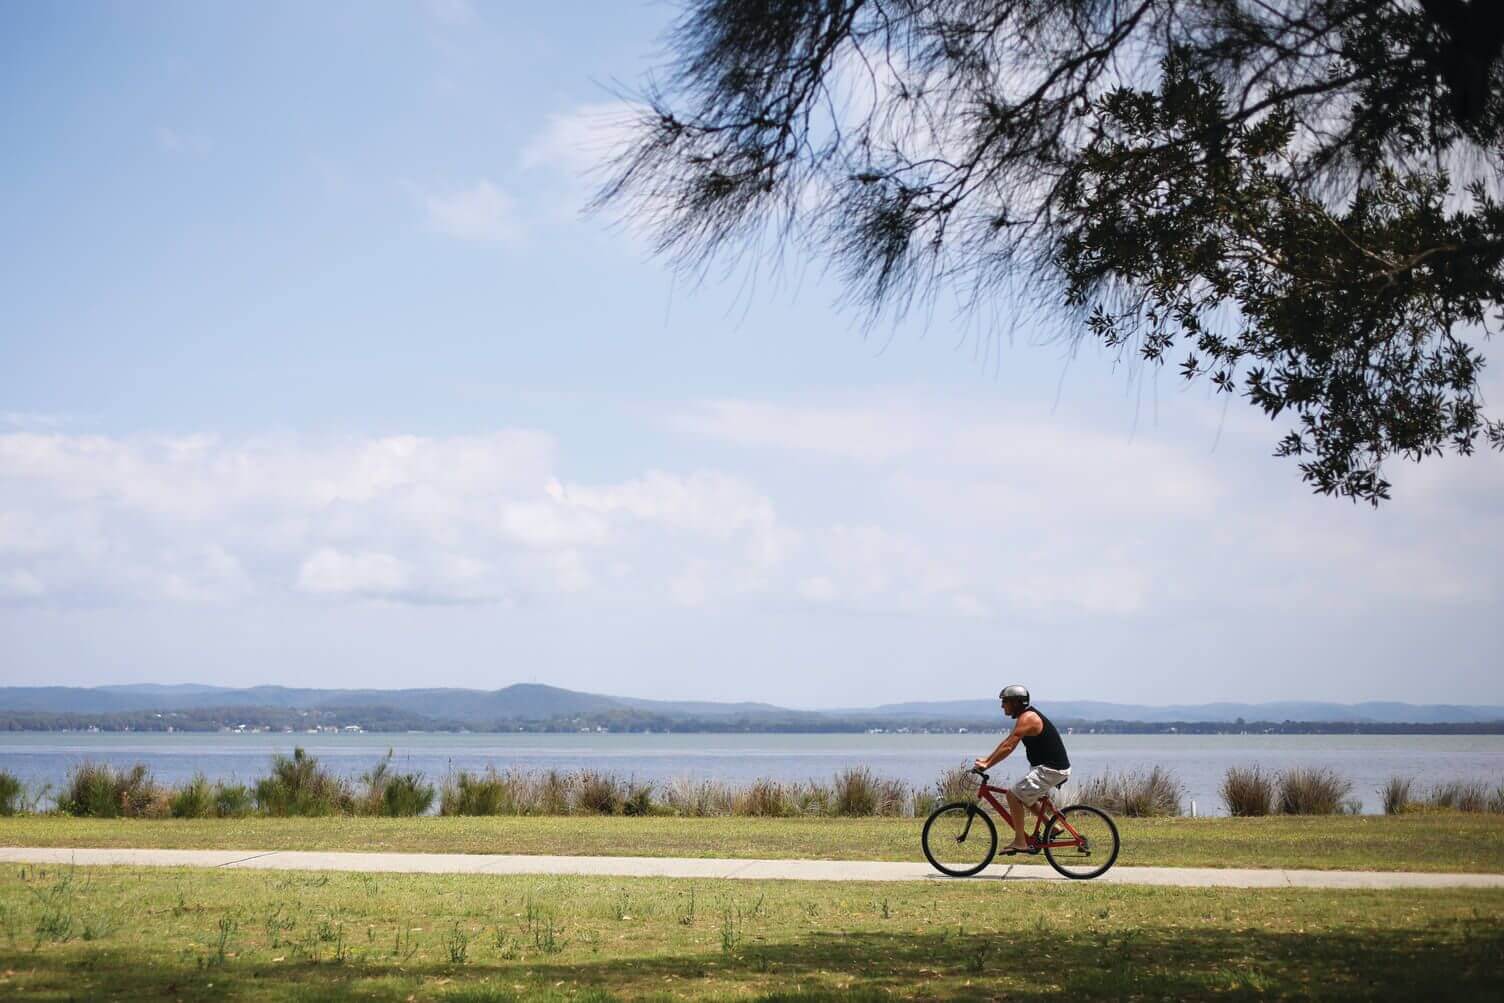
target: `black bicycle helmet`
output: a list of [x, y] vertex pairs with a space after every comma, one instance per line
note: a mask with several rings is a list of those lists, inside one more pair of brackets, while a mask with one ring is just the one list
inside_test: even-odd
[[1000, 700], [1015, 699], [1020, 699], [1025, 707], [1030, 706], [1030, 694], [1027, 688], [1018, 684], [1012, 684], [1003, 688], [1000, 693]]

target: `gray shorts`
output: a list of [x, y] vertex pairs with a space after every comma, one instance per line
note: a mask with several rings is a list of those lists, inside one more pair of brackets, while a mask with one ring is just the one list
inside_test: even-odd
[[1066, 780], [1070, 774], [1069, 769], [1059, 770], [1044, 766], [1033, 766], [1027, 774], [1013, 785], [1011, 792], [1025, 805], [1032, 806]]

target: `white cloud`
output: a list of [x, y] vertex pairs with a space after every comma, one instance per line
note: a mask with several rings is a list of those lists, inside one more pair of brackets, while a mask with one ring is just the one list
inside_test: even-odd
[[436, 231], [461, 240], [484, 243], [511, 243], [520, 239], [523, 231], [514, 200], [489, 181], [481, 180], [469, 187], [440, 192], [419, 192], [430, 228]]
[[401, 561], [388, 554], [368, 552], [344, 553], [332, 547], [323, 547], [303, 562], [298, 574], [298, 586], [301, 590], [318, 594], [387, 597], [401, 595], [409, 586], [409, 574]]
[[28, 432], [0, 434], [0, 601], [65, 605], [149, 601], [229, 602], [247, 598], [436, 603], [622, 602], [705, 608], [747, 602], [952, 617], [1133, 618], [1193, 607], [1270, 613], [1360, 612], [1383, 603], [1473, 607], [1504, 589], [1504, 519], [1472, 471], [1493, 457], [1448, 465], [1425, 477], [1465, 477], [1452, 485], [1428, 481], [1377, 514], [1310, 496], [1270, 459], [1252, 464], [1242, 446], [1215, 455], [1159, 438], [1010, 416], [995, 407], [890, 396], [822, 403], [715, 402], [668, 419], [672, 427], [719, 445], [715, 469], [651, 470], [608, 481], [560, 478], [563, 461], [551, 436], [528, 428], [439, 438], [404, 435], [350, 439], [91, 436]]
[[642, 114], [643, 107], [626, 102], [613, 101], [580, 105], [567, 112], [548, 115], [544, 128], [524, 147], [520, 162], [525, 169], [556, 169], [579, 180], [599, 172], [632, 138], [634, 121]]
[[711, 472], [652, 472], [619, 483], [562, 485], [556, 476], [553, 441], [536, 431], [513, 429], [488, 435], [433, 438], [410, 436], [314, 441], [293, 437], [232, 442], [211, 437], [129, 438], [23, 433], [0, 435], [0, 570], [7, 599], [45, 595], [59, 603], [148, 600], [214, 600], [292, 592], [342, 599], [378, 599], [415, 603], [500, 601], [589, 591], [637, 597], [666, 591], [690, 568], [707, 583], [699, 592], [705, 601], [763, 586], [788, 544], [769, 501], [744, 481]]

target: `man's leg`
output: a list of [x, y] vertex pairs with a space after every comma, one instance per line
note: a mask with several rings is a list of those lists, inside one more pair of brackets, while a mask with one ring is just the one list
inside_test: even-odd
[[1007, 793], [1007, 803], [1015, 834], [1011, 848], [1022, 850], [1028, 848], [1028, 835], [1025, 826], [1025, 821], [1028, 809], [1011, 789]]

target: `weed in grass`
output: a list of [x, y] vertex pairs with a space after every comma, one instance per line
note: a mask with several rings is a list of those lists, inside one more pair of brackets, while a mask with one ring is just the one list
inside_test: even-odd
[[987, 959], [993, 948], [992, 938], [980, 938], [975, 941], [968, 956], [967, 970], [972, 974], [979, 975], [984, 972]]
[[119, 927], [119, 918], [117, 913], [113, 911], [95, 911], [85, 916], [81, 922], [80, 933], [81, 939], [85, 941], [96, 941], [111, 935]]
[[278, 949], [283, 945], [282, 936], [283, 932], [290, 930], [295, 926], [295, 920], [282, 915], [283, 906], [279, 905], [263, 919], [263, 927], [269, 949]]
[[545, 955], [558, 954], [564, 950], [566, 942], [559, 936], [561, 929], [552, 915], [546, 915], [533, 931], [533, 938], [534, 946]]
[[531, 937], [536, 927], [543, 917], [543, 910], [529, 894], [524, 899], [524, 928], [527, 934]]
[[688, 895], [687, 906], [680, 914], [677, 921], [682, 925], [688, 926], [693, 924], [695, 918], [696, 904], [696, 893], [694, 885], [690, 884], [688, 891]]
[[228, 916], [221, 916], [217, 923], [217, 936], [215, 953], [211, 963], [217, 966], [223, 966], [228, 956], [228, 945], [238, 926], [236, 920]]
[[58, 911], [43, 912], [38, 918], [34, 930], [38, 947], [43, 943], [65, 943], [72, 939], [73, 931], [73, 919], [70, 913]]
[[417, 928], [412, 928], [400, 923], [395, 930], [393, 947], [391, 955], [403, 964], [410, 960], [419, 949], [419, 944], [414, 934], [421, 931]]
[[469, 932], [462, 928], [461, 923], [455, 922], [444, 937], [444, 943], [450, 963], [456, 965], [463, 965], [467, 962], [469, 947], [472, 938]]
[[737, 911], [728, 906], [723, 909], [720, 931], [720, 940], [722, 953], [728, 955], [733, 952], [741, 939], [741, 918]]
[[518, 957], [520, 953], [520, 943], [509, 933], [498, 924], [493, 931], [493, 945], [498, 956], [503, 960], [512, 960]]
[[[44, 943], [65, 943], [72, 939], [76, 929], [75, 913], [75, 872], [71, 868], [44, 887], [27, 886], [38, 906], [38, 914], [34, 928], [37, 948]], [[38, 880], [46, 879], [47, 871], [37, 871]]]
[[881, 915], [884, 920], [891, 918], [890, 904], [889, 899], [886, 897], [881, 900]]
[[626, 890], [622, 890], [613, 898], [612, 905], [612, 918], [618, 921], [622, 921], [629, 918], [630, 900], [629, 894]]

